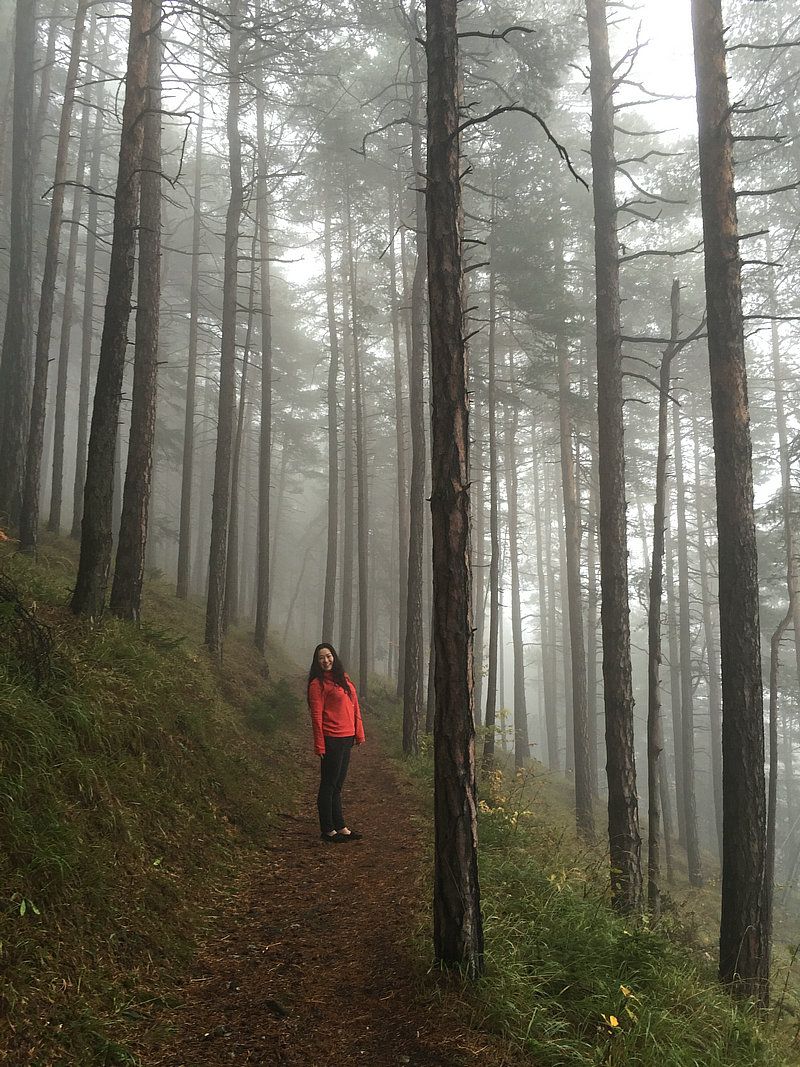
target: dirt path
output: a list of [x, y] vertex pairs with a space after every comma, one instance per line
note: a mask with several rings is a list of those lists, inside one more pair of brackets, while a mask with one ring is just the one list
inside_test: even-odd
[[415, 974], [409, 945], [424, 890], [421, 879], [423, 845], [415, 828], [412, 800], [380, 753], [377, 740], [372, 739], [354, 752], [344, 796], [346, 819], [365, 836], [361, 841], [334, 845], [320, 841], [315, 810], [317, 764], [311, 751], [299, 753], [300, 792], [308, 801], [300, 816], [283, 816], [263, 859], [263, 868], [230, 900], [222, 917], [207, 934], [174, 1016], [165, 1020], [173, 1030], [171, 1038], [154, 1050], [147, 1067], [220, 1067], [226, 1065], [270, 1064], [274, 1067], [329, 1067], [359, 1063], [374, 1067], [458, 1067], [472, 1065], [499, 1067], [526, 1062], [518, 1053], [507, 1057], [501, 1045], [470, 1029], [467, 1003], [455, 996], [445, 1011], [436, 991], [448, 979]]

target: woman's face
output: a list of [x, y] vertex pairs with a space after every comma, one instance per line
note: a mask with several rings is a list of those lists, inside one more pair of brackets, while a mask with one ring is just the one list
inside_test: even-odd
[[326, 647], [324, 647], [319, 650], [317, 659], [319, 665], [324, 672], [328, 672], [331, 671], [333, 665], [334, 659], [332, 652]]

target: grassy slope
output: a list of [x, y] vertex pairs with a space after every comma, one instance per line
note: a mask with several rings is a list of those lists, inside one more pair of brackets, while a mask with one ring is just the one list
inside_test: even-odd
[[[293, 691], [298, 669], [272, 648], [268, 680], [246, 634], [231, 633], [221, 669], [202, 651], [202, 607], [177, 603], [170, 589], [151, 584], [140, 629], [111, 619], [96, 627], [73, 618], [66, 607], [74, 566], [71, 545], [56, 541], [43, 551], [38, 565], [0, 550], [0, 565], [56, 635], [50, 675], [38, 690], [32, 686], [7, 640], [8, 612], [0, 608], [0, 961], [4, 977], [0, 995], [0, 1061], [37, 1067], [135, 1063], [125, 1044], [129, 1026], [138, 1029], [184, 965], [219, 894], [254, 857], [276, 811], [291, 809], [294, 753], [306, 734], [305, 712]], [[629, 929], [607, 911], [604, 857], [580, 851], [569, 835], [569, 792], [554, 780], [537, 774], [484, 783], [481, 822], [481, 873], [489, 977], [461, 994], [477, 1025], [502, 1031], [533, 1052], [542, 1064], [770, 1065], [779, 1062], [758, 1022], [734, 1009], [680, 941], [684, 930]], [[388, 739], [397, 738], [397, 708], [387, 696], [376, 707]], [[421, 796], [430, 795], [431, 762], [424, 758], [401, 769], [419, 776]], [[419, 952], [422, 969], [431, 951], [426, 934], [420, 934]], [[451, 982], [440, 995], [459, 995]]]
[[245, 634], [231, 634], [221, 669], [202, 650], [202, 610], [178, 603], [167, 589], [150, 591], [141, 629], [110, 618], [97, 627], [75, 619], [65, 606], [74, 566], [64, 542], [48, 546], [37, 566], [6, 551], [0, 565], [56, 636], [51, 675], [39, 690], [31, 686], [3, 631], [11, 621], [0, 612], [0, 894], [0, 950], [5, 978], [0, 993], [0, 1061], [38, 1065], [131, 1062], [123, 1048], [126, 1022], [142, 1015], [190, 954], [203, 911], [213, 907], [216, 894], [266, 836], [274, 812], [292, 805], [292, 745], [306, 718], [289, 683], [296, 669], [272, 656], [270, 681]]

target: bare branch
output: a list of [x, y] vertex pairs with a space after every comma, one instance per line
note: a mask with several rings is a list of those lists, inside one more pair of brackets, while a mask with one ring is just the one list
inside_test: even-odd
[[503, 113], [514, 112], [525, 114], [534, 119], [540, 126], [548, 139], [556, 148], [560, 157], [566, 164], [572, 176], [588, 190], [588, 184], [575, 170], [566, 148], [558, 142], [543, 119], [536, 113], [524, 106], [515, 104], [499, 106], [485, 115], [466, 120], [459, 127], [459, 134], [471, 126], [486, 122]]
[[669, 250], [647, 249], [628, 255], [622, 255], [618, 261], [622, 264], [637, 259], [651, 256], [658, 257], [663, 257], [676, 258], [687, 255], [698, 254], [701, 252], [703, 243], [701, 239], [696, 245], [688, 248], [677, 250]]
[[482, 38], [494, 40], [506, 40], [509, 34], [516, 32], [527, 34], [531, 34], [535, 32], [534, 28], [514, 25], [502, 31], [481, 32], [479, 31], [468, 31], [456, 34], [459, 39], [468, 38]]
[[750, 43], [741, 43], [727, 47], [725, 52], [731, 52], [744, 49], [751, 50], [767, 50], [791, 48], [800, 46], [800, 40], [785, 42], [777, 42], [770, 44], [763, 45]]
[[673, 158], [687, 155], [683, 152], [668, 152], [653, 149], [647, 152], [643, 156], [637, 157], [631, 157], [617, 161], [617, 166], [620, 167], [632, 163], [645, 163], [652, 156], [663, 158]]
[[767, 196], [782, 192], [791, 191], [800, 187], [800, 180], [780, 187], [763, 190], [741, 190], [737, 191], [737, 199], [743, 197], [748, 197]]

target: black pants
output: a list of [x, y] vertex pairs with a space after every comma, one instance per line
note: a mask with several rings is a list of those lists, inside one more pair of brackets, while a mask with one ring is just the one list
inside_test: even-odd
[[320, 760], [321, 768], [320, 783], [317, 802], [321, 832], [327, 834], [334, 830], [341, 830], [346, 825], [342, 812], [342, 803], [341, 794], [348, 770], [354, 737], [333, 737], [325, 736], [326, 753]]

